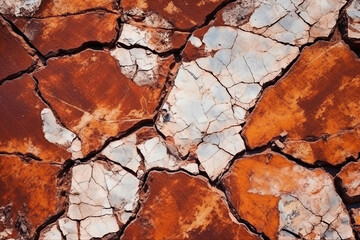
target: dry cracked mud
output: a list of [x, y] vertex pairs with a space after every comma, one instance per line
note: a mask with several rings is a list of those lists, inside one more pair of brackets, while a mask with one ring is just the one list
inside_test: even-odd
[[27, 240], [204, 239], [208, 240], [231, 239], [287, 240], [298, 239], [360, 239], [360, 0], [42, 0], [0, 0], [0, 240]]

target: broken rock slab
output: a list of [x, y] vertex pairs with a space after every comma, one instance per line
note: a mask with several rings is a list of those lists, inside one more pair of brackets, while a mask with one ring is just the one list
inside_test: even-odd
[[237, 222], [232, 215], [226, 203], [225, 198], [220, 191], [210, 186], [208, 182], [202, 177], [193, 177], [183, 172], [172, 173], [152, 171], [149, 175], [142, 193], [142, 202], [141, 207], [134, 221], [127, 226], [121, 239], [223, 239], [260, 239], [258, 236], [250, 232], [245, 225]]
[[61, 167], [59, 166], [37, 161], [24, 162], [20, 157], [13, 155], [0, 155], [0, 221], [0, 238], [5, 239], [30, 239], [34, 234], [36, 229], [46, 220], [61, 211], [64, 206], [64, 197], [60, 195], [60, 189], [58, 185], [57, 174]]
[[295, 235], [305, 239], [354, 239], [349, 216], [345, 206], [336, 191], [334, 186], [332, 177], [324, 171], [320, 169], [310, 170], [298, 165], [279, 154], [271, 152], [248, 156], [238, 159], [226, 174], [222, 177], [222, 182], [227, 190], [226, 194], [233, 205], [241, 217], [246, 220], [255, 227], [257, 231], [265, 233], [271, 239], [296, 239]]
[[90, 43], [108, 44], [114, 41], [117, 35], [117, 21], [118, 15], [102, 11], [93, 11], [75, 15], [44, 18], [14, 18], [13, 22], [25, 35], [30, 40], [31, 44], [45, 56], [49, 56], [57, 54], [60, 51], [70, 51], [80, 47], [85, 44]]
[[360, 197], [360, 178], [359, 174], [360, 170], [360, 162], [358, 161], [356, 162], [351, 162], [345, 165], [341, 170], [336, 176], [336, 180], [337, 184], [339, 184], [341, 190], [344, 195], [345, 200], [348, 202], [355, 202], [359, 201]]
[[360, 108], [358, 103], [360, 100], [358, 92], [360, 87], [360, 64], [355, 54], [342, 42], [325, 42], [321, 41], [304, 49], [299, 59], [294, 65], [288, 74], [273, 86], [267, 88], [244, 126], [243, 134], [250, 148], [260, 147], [279, 137], [281, 133], [287, 132], [282, 151], [310, 164], [314, 164], [319, 161], [334, 165], [341, 164], [351, 157], [357, 157], [360, 151], [359, 144], [360, 138], [358, 126], [360, 122]]
[[[43, 96], [56, 112], [59, 119], [70, 131], [74, 133], [81, 139], [82, 145], [82, 152], [84, 156], [90, 152], [98, 149], [110, 137], [127, 130], [135, 124], [145, 119], [150, 119], [154, 117], [156, 108], [161, 96], [161, 91], [164, 85], [166, 77], [165, 75], [159, 75], [155, 82], [149, 86], [138, 86], [133, 82], [121, 73], [121, 70], [116, 61], [107, 51], [101, 51], [87, 50], [78, 54], [49, 60], [47, 67], [33, 74], [39, 82], [39, 89]], [[172, 59], [168, 59], [167, 66], [162, 66], [163, 69], [169, 68]]]
[[29, 48], [23, 39], [22, 39], [12, 31], [11, 27], [4, 19], [0, 17], [0, 66], [1, 64], [0, 73], [0, 81], [12, 75], [15, 75], [26, 70], [35, 64], [35, 62], [37, 59], [33, 50]]
[[[0, 117], [0, 151], [8, 153], [18, 153], [41, 159], [46, 162], [55, 162], [62, 163], [67, 159], [71, 158], [71, 151], [66, 151], [72, 144], [73, 137], [71, 132], [64, 135], [60, 134], [64, 128], [59, 124], [46, 104], [37, 96], [35, 82], [30, 76], [26, 74], [19, 78], [9, 81], [4, 82], [0, 87], [0, 112], [4, 117]], [[46, 118], [44, 115], [45, 111], [47, 113]]]

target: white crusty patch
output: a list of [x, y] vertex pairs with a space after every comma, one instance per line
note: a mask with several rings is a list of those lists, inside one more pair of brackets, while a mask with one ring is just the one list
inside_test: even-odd
[[129, 136], [116, 141], [110, 142], [108, 146], [102, 151], [102, 154], [111, 160], [118, 163], [122, 166], [130, 169], [136, 173], [138, 170], [140, 166], [141, 158], [138, 153], [137, 151], [136, 144], [136, 134], [132, 134]]
[[[146, 47], [152, 50], [160, 53], [171, 50], [173, 47], [171, 40], [171, 34], [174, 32], [171, 30], [166, 30], [162, 29], [157, 31], [153, 29], [142, 28], [128, 24], [123, 24], [121, 33], [118, 42], [123, 44], [127, 46], [139, 45], [140, 46]], [[161, 39], [161, 42], [152, 40], [152, 38], [157, 39]]]
[[[172, 137], [178, 150], [182, 156], [186, 156], [191, 148], [196, 146], [196, 153], [202, 166], [213, 181], [222, 173], [233, 156], [245, 149], [243, 141], [240, 135], [241, 127], [238, 126], [245, 121], [246, 111], [253, 106], [260, 95], [262, 89], [261, 85], [272, 80], [295, 59], [299, 52], [298, 47], [289, 46], [264, 37], [231, 27], [210, 27], [201, 39], [192, 35], [189, 42], [196, 47], [205, 46], [205, 51], [215, 53], [189, 62], [183, 62], [174, 81], [174, 86], [162, 108], [167, 114], [159, 117], [156, 124], [159, 130], [166, 136]], [[225, 149], [229, 146], [219, 146], [225, 142], [236, 145], [236, 149]]]
[[[251, 189], [247, 192], [263, 195], [271, 195], [281, 197], [278, 204], [279, 216], [279, 232], [285, 229], [296, 234], [306, 238], [309, 234], [316, 239], [352, 239], [354, 238], [350, 223], [350, 219], [345, 207], [335, 189], [331, 178], [327, 173], [320, 170], [316, 172], [297, 165], [292, 167], [279, 168], [279, 174], [275, 177], [273, 176], [255, 173], [251, 177]], [[295, 190], [288, 186], [297, 186]], [[288, 182], [290, 178], [294, 182]]]
[[[261, 0], [257, 1], [254, 1], [253, 12], [250, 17], [248, 22], [238, 27], [244, 30], [253, 32], [278, 41], [298, 46], [301, 46], [309, 42], [313, 42], [317, 37], [327, 37], [331, 32], [337, 21], [340, 9], [345, 5], [346, 0], [319, 0], [315, 1], [309, 0]], [[224, 21], [230, 25], [235, 25], [225, 17], [228, 16], [223, 14]]]
[[41, 1], [42, 0], [4, 0], [0, 1], [0, 13], [5, 14], [9, 14], [17, 16], [17, 17], [22, 16], [31, 16], [40, 7]]
[[117, 48], [111, 51], [111, 55], [116, 58], [119, 64], [122, 74], [131, 79], [139, 86], [148, 85], [152, 85], [157, 81], [157, 77], [161, 61], [159, 56], [154, 54], [147, 50], [140, 48], [134, 48], [129, 50], [122, 48]]
[[48, 108], [44, 108], [41, 112], [41, 116], [43, 123], [43, 127], [44, 137], [50, 142], [61, 146], [65, 148], [72, 153], [73, 158], [82, 158], [81, 147], [81, 141], [77, 138], [75, 134], [58, 123], [56, 118], [52, 111]]
[[359, 39], [360, 37], [360, 4], [359, 0], [353, 0], [351, 4], [347, 7], [346, 11], [348, 18], [348, 37], [350, 38]]
[[178, 170], [181, 168], [189, 171], [194, 174], [198, 174], [198, 167], [196, 163], [189, 163], [178, 158], [171, 154], [169, 154], [166, 145], [163, 140], [158, 137], [154, 137], [142, 143], [137, 146], [140, 151], [144, 157], [144, 161], [146, 170], [150, 170], [152, 168], [157, 168], [155, 167], [163, 168], [171, 170]]

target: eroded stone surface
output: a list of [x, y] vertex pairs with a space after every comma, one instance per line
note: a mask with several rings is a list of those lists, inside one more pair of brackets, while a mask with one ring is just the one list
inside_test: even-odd
[[339, 183], [341, 186], [343, 191], [347, 198], [345, 199], [351, 202], [360, 199], [360, 178], [359, 174], [360, 170], [360, 162], [356, 161], [358, 162], [353, 162], [349, 163], [343, 167], [336, 177], [340, 180]]
[[288, 160], [279, 154], [269, 152], [261, 154], [245, 157], [237, 160], [224, 177], [223, 182], [228, 191], [227, 195], [234, 206], [242, 218], [246, 219], [260, 231], [263, 232], [272, 239], [291, 237], [284, 230], [294, 233], [306, 239], [343, 239], [354, 238], [350, 223], [350, 219], [345, 207], [337, 193], [334, 187], [332, 177], [320, 169], [310, 170]]
[[133, 80], [138, 86], [149, 85], [155, 85], [158, 81], [159, 77], [160, 78], [164, 79], [167, 75], [169, 71], [169, 64], [173, 61], [173, 57], [163, 58], [151, 52], [151, 51], [140, 48], [124, 49], [126, 48], [117, 47], [110, 52], [113, 57], [117, 60], [121, 70], [121, 73], [128, 78]]
[[[346, 1], [344, 0], [324, 0], [316, 1], [306, 0], [302, 1], [294, 0], [272, 0], [268, 1], [262, 0], [257, 1], [253, 1], [253, 11], [247, 23], [243, 24], [240, 28], [249, 31], [254, 32], [278, 41], [295, 45], [300, 46], [309, 42], [313, 42], [317, 37], [327, 37], [331, 32], [336, 23], [339, 14], [339, 10], [345, 5]], [[234, 24], [232, 18], [226, 18], [223, 13], [223, 18], [225, 23]]]
[[104, 9], [109, 11], [113, 11], [117, 9], [117, 2], [114, 0], [64, 0], [60, 1], [54, 0], [49, 0], [47, 1], [43, 1], [39, 9], [34, 16], [42, 18], [46, 17], [59, 16], [63, 15], [79, 13], [85, 11], [93, 10], [98, 9]]
[[0, 236], [1, 239], [9, 239], [13, 238], [20, 239], [28, 239], [34, 234], [37, 227], [47, 219], [60, 211], [62, 207], [64, 199], [58, 194], [57, 183], [57, 174], [60, 169], [60, 166], [35, 161], [25, 162], [17, 156], [12, 156], [0, 155]]
[[[359, 88], [360, 65], [356, 57], [343, 42], [328, 43], [324, 42], [319, 42], [314, 45], [305, 49], [298, 61], [287, 75], [274, 86], [268, 88], [250, 116], [244, 128], [243, 134], [250, 148], [258, 147], [266, 144], [283, 133], [287, 133], [283, 151], [305, 162], [313, 164], [317, 161], [324, 161], [334, 165], [342, 163], [349, 157], [357, 157], [358, 153], [359, 132], [358, 127], [360, 120], [359, 96], [358, 92]], [[314, 138], [315, 141], [303, 142]]]
[[5, 0], [0, 2], [0, 13], [5, 14], [9, 14], [17, 16], [31, 16], [39, 7], [42, 1], [40, 0]]
[[231, 215], [226, 205], [223, 194], [209, 186], [208, 182], [200, 177], [192, 177], [185, 173], [180, 172], [176, 173], [156, 172], [151, 172], [148, 177], [146, 183], [147, 187], [141, 208], [135, 220], [126, 228], [122, 239], [217, 239], [257, 239], [256, 235], [250, 233], [248, 229], [243, 224], [239, 224]]
[[353, 0], [351, 4], [347, 7], [346, 11], [347, 17], [347, 36], [350, 38], [356, 39], [360, 39], [360, 2], [357, 0]]
[[18, 18], [13, 21], [16, 26], [20, 29], [35, 47], [44, 55], [55, 54], [62, 50], [70, 50], [75, 49], [89, 42], [108, 43], [114, 41], [117, 33], [117, 20], [118, 16], [114, 14], [101, 11], [95, 11], [82, 14], [47, 18]]
[[132, 22], [131, 24], [123, 24], [118, 42], [127, 46], [139, 45], [150, 49], [159, 53], [163, 53], [172, 50], [178, 49], [183, 46], [186, 42], [189, 33], [182, 32], [165, 29], [157, 28], [145, 27]]
[[[240, 124], [244, 122], [247, 110], [254, 105], [261, 91], [261, 85], [274, 79], [297, 55], [299, 51], [297, 47], [288, 46], [264, 37], [230, 27], [220, 26], [213, 26], [201, 29], [190, 37], [188, 45], [185, 50], [185, 58], [175, 79], [174, 86], [162, 108], [167, 114], [159, 118], [157, 122], [158, 129], [167, 137], [173, 138], [176, 146], [182, 156], [186, 156], [192, 148], [197, 146], [196, 153], [203, 167], [212, 180], [216, 179], [225, 168], [234, 155], [244, 150], [245, 146], [239, 134], [241, 130]], [[229, 144], [224, 144], [218, 145], [223, 141]]]
[[[0, 86], [0, 111], [3, 117], [0, 118], [0, 152], [29, 154], [48, 162], [62, 162], [67, 159], [71, 158], [71, 153], [66, 150], [67, 146], [61, 146], [66, 140], [61, 136], [54, 137], [49, 131], [48, 136], [43, 131], [44, 125], [42, 118], [42, 110], [48, 108], [37, 95], [35, 91], [35, 81], [28, 75], [23, 75], [22, 77], [11, 81], [5, 82]], [[50, 127], [46, 126], [48, 130], [55, 130]], [[58, 146], [54, 143], [60, 143]], [[53, 117], [51, 120], [55, 120]]]
[[1, 64], [0, 71], [0, 81], [5, 78], [9, 76], [25, 70], [29, 68], [33, 64], [36, 59], [37, 58], [33, 57], [34, 53], [25, 43], [20, 37], [15, 35], [15, 33], [11, 30], [10, 26], [4, 19], [0, 17], [0, 66]]
[[[43, 96], [52, 106], [58, 114], [61, 121], [82, 140], [82, 153], [84, 155], [100, 147], [108, 138], [128, 129], [136, 123], [144, 119], [153, 118], [155, 109], [160, 99], [160, 93], [165, 81], [166, 76], [160, 75], [155, 83], [150, 86], [138, 86], [122, 74], [115, 59], [107, 52], [103, 52], [90, 50], [86, 50], [76, 55], [50, 60], [46, 68], [34, 74], [39, 81], [39, 88]], [[167, 66], [162, 66], [165, 70]]]
[[177, 152], [172, 152], [172, 143], [166, 143], [156, 132], [153, 128], [143, 128], [138, 131], [128, 136], [116, 141], [110, 142], [108, 146], [102, 151], [102, 155], [113, 161], [118, 163], [122, 166], [130, 169], [140, 177], [141, 177], [143, 173], [154, 168], [160, 168], [170, 170], [175, 170], [184, 169], [194, 174], [199, 174], [198, 166], [194, 161], [182, 160], [179, 158]]
[[[133, 213], [137, 205], [138, 197], [138, 190], [140, 181], [134, 176], [117, 165], [99, 161], [75, 166], [72, 171], [72, 179], [69, 199], [70, 205], [67, 213], [67, 217], [59, 221], [61, 231], [66, 235], [73, 236], [80, 230], [80, 239], [89, 239], [95, 237], [100, 238], [107, 234], [116, 232], [126, 223]], [[80, 221], [80, 229], [76, 228], [73, 220]]]
[[199, 1], [183, 0], [185, 1], [178, 0], [166, 1], [168, 0], [147, 1], [139, 0], [141, 1], [123, 0], [121, 2], [121, 6], [124, 10], [126, 14], [135, 18], [140, 18], [145, 16], [145, 22], [150, 25], [154, 23], [160, 25], [160, 24], [168, 28], [172, 28], [184, 30], [188, 30], [204, 23], [206, 17], [214, 11], [223, 1], [217, 0], [207, 0]]

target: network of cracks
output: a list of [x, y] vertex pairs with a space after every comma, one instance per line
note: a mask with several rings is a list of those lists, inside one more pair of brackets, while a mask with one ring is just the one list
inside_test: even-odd
[[360, 1], [332, 0], [136, 0], [62, 0], [0, 1], [0, 239], [84, 240], [91, 239], [360, 239], [360, 60]]

